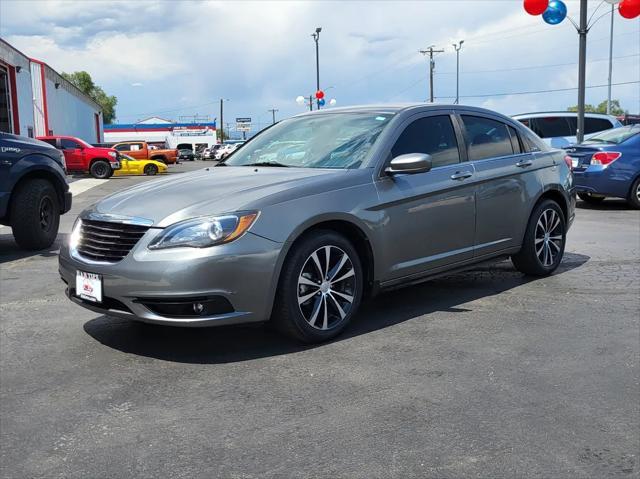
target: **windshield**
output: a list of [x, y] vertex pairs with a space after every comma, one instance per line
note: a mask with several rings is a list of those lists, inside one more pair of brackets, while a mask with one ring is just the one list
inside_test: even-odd
[[235, 152], [224, 164], [231, 166], [253, 166], [263, 164], [270, 166], [314, 168], [329, 168], [344, 169], [360, 167], [367, 154], [381, 132], [393, 115], [367, 112], [368, 113], [341, 113], [313, 115], [285, 120], [273, 126]]
[[602, 143], [619, 144], [636, 134], [640, 133], [640, 125], [631, 125], [612, 129], [601, 132], [591, 137], [583, 143]]
[[82, 145], [87, 148], [92, 148], [94, 147], [85, 141], [79, 138], [74, 138], [74, 141], [76, 141]]

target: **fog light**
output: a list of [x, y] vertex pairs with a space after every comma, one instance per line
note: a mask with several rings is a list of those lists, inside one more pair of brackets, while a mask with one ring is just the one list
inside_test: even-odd
[[193, 309], [196, 314], [202, 314], [204, 311], [204, 305], [201, 303], [194, 303], [193, 305]]

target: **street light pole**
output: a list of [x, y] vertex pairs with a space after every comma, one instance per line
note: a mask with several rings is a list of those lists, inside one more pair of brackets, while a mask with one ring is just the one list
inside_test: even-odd
[[[316, 91], [320, 90], [319, 62], [319, 36], [322, 29], [321, 27], [317, 27], [315, 31], [316, 32], [311, 35], [315, 41], [316, 59]], [[317, 99], [317, 109], [320, 109], [319, 99]]]
[[611, 4], [611, 10], [610, 33], [609, 56], [608, 88], [607, 107], [607, 114], [611, 114], [611, 107], [612, 85], [612, 70], [613, 48], [613, 43], [614, 21], [614, 4]]
[[458, 44], [453, 44], [453, 46], [456, 52], [456, 95], [455, 104], [459, 104], [459, 53], [461, 49], [464, 42], [464, 40], [460, 40]]
[[221, 134], [221, 143], [225, 142], [224, 141], [224, 126], [223, 111], [223, 107], [224, 99], [221, 98], [220, 101], [220, 125], [222, 133]]
[[587, 8], [588, 0], [580, 0], [580, 19], [578, 32], [579, 34], [579, 64], [578, 107], [577, 130], [577, 143], [582, 143], [584, 139], [584, 126], [585, 104], [586, 80], [586, 53], [588, 28], [587, 15]]

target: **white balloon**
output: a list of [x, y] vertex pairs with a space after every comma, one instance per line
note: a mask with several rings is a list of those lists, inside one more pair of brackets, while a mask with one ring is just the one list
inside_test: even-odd
[[334, 106], [335, 106], [337, 102], [338, 101], [334, 98], [329, 101], [329, 105]]
[[295, 101], [300, 105], [304, 104], [305, 102], [305, 97], [301, 96], [298, 96]]
[[614, 4], [614, 5], [619, 3], [623, 0], [605, 0], [606, 2], [610, 4]]

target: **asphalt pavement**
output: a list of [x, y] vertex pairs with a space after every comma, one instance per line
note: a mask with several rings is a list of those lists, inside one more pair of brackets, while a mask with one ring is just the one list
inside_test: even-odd
[[[594, 209], [580, 203], [563, 262], [556, 275], [534, 281], [516, 272], [508, 261], [382, 295], [367, 304], [350, 329], [334, 342], [311, 347], [297, 345], [262, 326], [196, 329], [160, 327], [101, 316], [67, 301], [57, 270], [57, 249], [81, 210], [111, 192], [151, 178], [126, 176], [90, 185], [79, 178], [73, 209], [63, 217], [58, 241], [50, 250], [34, 254], [17, 249], [8, 228], [0, 229], [0, 472], [4, 478], [289, 478], [403, 478], [640, 477], [640, 281], [640, 211], [629, 210], [622, 201], [608, 201]], [[171, 174], [211, 165], [195, 162], [170, 167]]]

